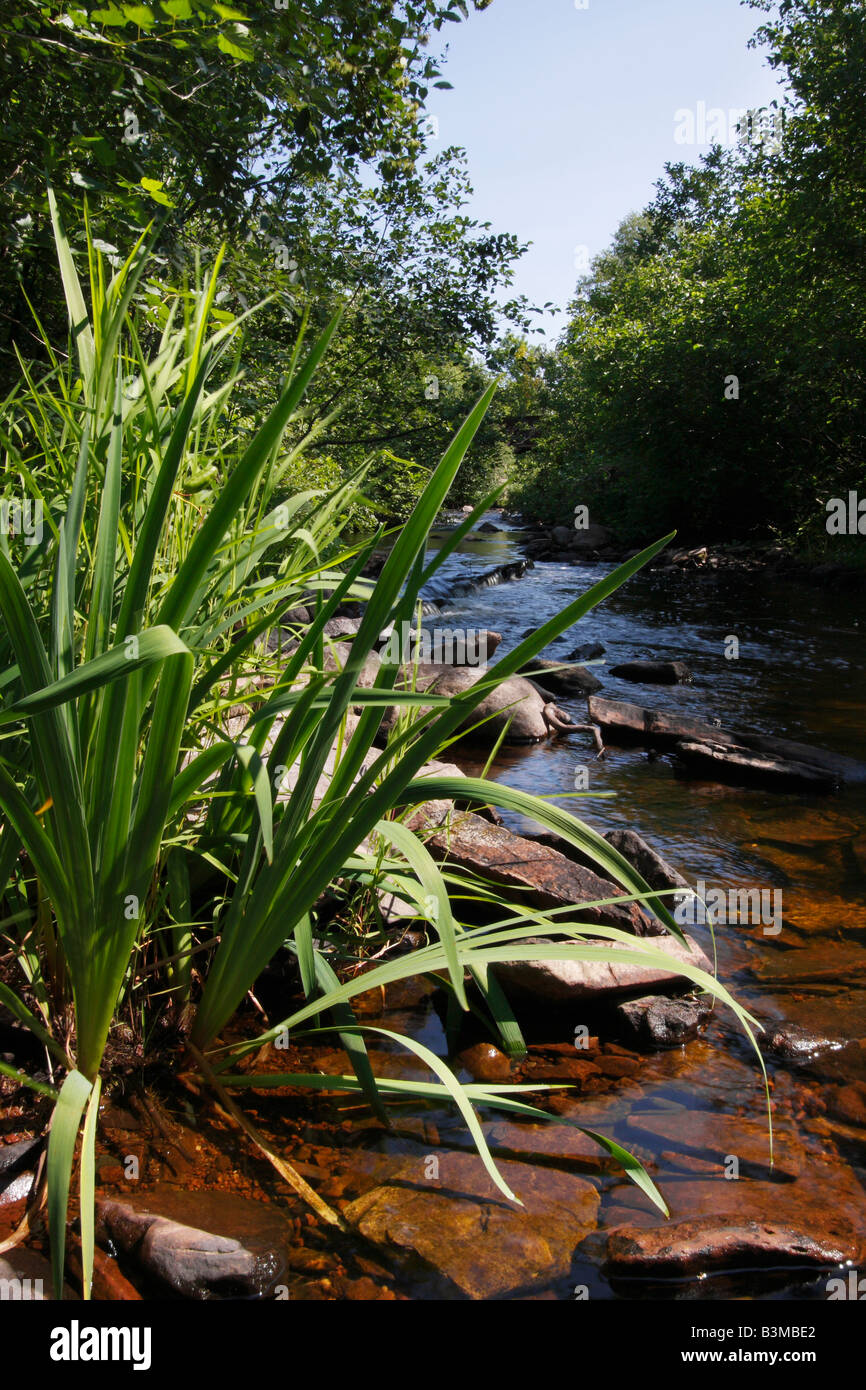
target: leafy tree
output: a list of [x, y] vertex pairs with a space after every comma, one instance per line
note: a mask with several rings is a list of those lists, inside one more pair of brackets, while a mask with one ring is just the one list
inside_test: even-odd
[[[76, 223], [69, 204], [88, 192], [99, 229], [109, 244], [127, 245], [130, 231], [161, 210], [168, 216], [161, 247], [169, 253], [196, 216], [235, 239], [257, 223], [263, 208], [273, 200], [288, 208], [309, 179], [371, 163], [386, 183], [411, 174], [424, 140], [418, 117], [431, 84], [447, 86], [428, 47], [430, 36], [468, 13], [467, 0], [252, 0], [231, 5], [215, 0], [161, 0], [138, 4], [111, 0], [5, 0], [0, 26], [0, 97], [5, 115], [0, 138], [0, 176], [8, 213], [0, 239], [0, 353], [33, 328], [27, 300], [49, 317], [56, 299], [45, 182], [53, 183], [68, 225]], [[474, 0], [482, 10], [490, 0]]]

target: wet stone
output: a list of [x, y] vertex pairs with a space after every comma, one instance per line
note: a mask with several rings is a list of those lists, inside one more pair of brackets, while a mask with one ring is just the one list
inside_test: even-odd
[[109, 1239], [115, 1247], [134, 1260], [143, 1271], [180, 1296], [198, 1299], [225, 1297], [260, 1297], [273, 1285], [284, 1264], [283, 1258], [271, 1249], [255, 1252], [246, 1248], [240, 1240], [193, 1227], [151, 1212], [137, 1210], [127, 1203], [105, 1200], [97, 1202], [97, 1229], [101, 1240]]
[[841, 1040], [829, 1038], [815, 1031], [792, 1024], [786, 1024], [775, 1029], [770, 1035], [766, 1044], [766, 1050], [778, 1057], [790, 1060], [806, 1059], [825, 1053], [842, 1049], [844, 1044]]
[[553, 959], [497, 964], [493, 969], [506, 991], [510, 986], [548, 1001], [567, 1003], [601, 1000], [645, 992], [648, 987], [661, 990], [685, 987], [693, 982], [677, 968], [679, 962], [712, 974], [711, 964], [696, 942], [686, 936], [687, 947], [683, 947], [674, 937], [641, 938], [632, 949], [641, 951], [641, 961], [624, 960], [621, 964], [616, 957], [626, 949], [621, 942], [605, 943], [605, 951], [610, 953], [610, 960]]
[[610, 1277], [682, 1276], [720, 1269], [735, 1269], [747, 1266], [776, 1266], [780, 1263], [827, 1268], [859, 1257], [861, 1243], [855, 1232], [843, 1222], [836, 1222], [836, 1230], [801, 1230], [772, 1220], [760, 1221], [708, 1216], [702, 1218], [654, 1228], [625, 1227], [611, 1232], [607, 1249], [607, 1271]]
[[700, 1028], [711, 1012], [710, 1003], [705, 997], [679, 999], [662, 996], [648, 996], [620, 1004], [615, 1013], [626, 1034], [644, 1047], [658, 1049], [677, 1047], [697, 1037]]
[[462, 1050], [455, 1059], [475, 1080], [494, 1082], [507, 1082], [511, 1076], [511, 1065], [509, 1059], [500, 1050], [490, 1043], [480, 1042]]
[[425, 1180], [418, 1158], [393, 1159], [387, 1179], [344, 1209], [344, 1215], [369, 1240], [442, 1277], [454, 1295], [474, 1299], [488, 1299], [543, 1287], [569, 1274], [575, 1247], [595, 1228], [599, 1197], [592, 1184], [575, 1174], [506, 1161], [497, 1164], [503, 1177], [524, 1204], [521, 1208], [509, 1202], [491, 1181], [476, 1154], [448, 1152], [439, 1159], [438, 1180]]
[[845, 1085], [833, 1088], [828, 1092], [827, 1103], [829, 1113], [855, 1127], [866, 1129], [866, 1083], [858, 1080]]
[[[706, 1158], [714, 1158], [721, 1166], [729, 1156], [736, 1157], [741, 1172], [769, 1173], [769, 1138], [767, 1125], [744, 1117], [703, 1110], [681, 1110], [674, 1112], [631, 1113], [626, 1122], [629, 1130], [647, 1140], [662, 1141], [666, 1149], [690, 1152]], [[800, 1173], [804, 1160], [803, 1148], [794, 1133], [776, 1124], [774, 1128], [774, 1174], [777, 1178]]]

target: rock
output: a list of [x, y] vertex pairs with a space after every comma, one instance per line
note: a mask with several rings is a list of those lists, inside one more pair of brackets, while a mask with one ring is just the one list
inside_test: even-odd
[[561, 548], [567, 548], [570, 546], [575, 533], [572, 528], [560, 525], [552, 527], [551, 537], [555, 545]]
[[588, 699], [588, 711], [591, 722], [599, 724], [611, 739], [618, 738], [624, 742], [639, 742], [668, 747], [682, 738], [720, 737], [720, 729], [701, 721], [670, 714], [666, 711], [645, 708], [629, 702], [609, 699], [594, 695]]
[[615, 737], [624, 742], [639, 742], [664, 747], [690, 742], [729, 747], [740, 753], [750, 750], [766, 756], [807, 765], [818, 770], [835, 782], [854, 783], [866, 782], [866, 765], [848, 757], [799, 743], [769, 736], [736, 731], [727, 732], [707, 722], [671, 714], [665, 711], [641, 707], [629, 702], [610, 700], [596, 695], [588, 697], [589, 720], [602, 726], [611, 742]]
[[584, 528], [570, 530], [568, 544], [572, 549], [583, 550], [594, 550], [605, 547], [611, 542], [611, 532], [605, 527], [597, 523], [592, 523]]
[[437, 607], [441, 607], [454, 598], [477, 592], [485, 588], [495, 586], [501, 583], [514, 581], [522, 577], [529, 569], [533, 568], [533, 561], [529, 558], [503, 563], [479, 574], [459, 580], [452, 584], [445, 595], [432, 594], [427, 601]]
[[502, 641], [502, 634], [489, 630], [440, 627], [423, 627], [418, 631], [407, 624], [402, 639], [395, 639], [393, 625], [383, 634], [384, 641], [380, 649], [380, 659], [405, 662], [408, 679], [415, 665], [455, 666], [485, 667]]
[[828, 1092], [828, 1108], [831, 1114], [852, 1125], [866, 1130], [866, 1082], [854, 1081], [849, 1084], [833, 1088]]
[[602, 683], [581, 665], [567, 665], [540, 658], [533, 658], [523, 665], [522, 674], [542, 675], [545, 687], [556, 694], [568, 696], [577, 696], [591, 694], [602, 688]]
[[778, 1057], [790, 1060], [808, 1059], [826, 1052], [841, 1050], [846, 1045], [841, 1040], [829, 1038], [813, 1031], [787, 1023], [771, 1032], [764, 1049]]
[[[694, 982], [676, 968], [679, 961], [712, 974], [712, 966], [697, 943], [688, 938], [689, 949], [683, 948], [675, 938], [652, 936], [636, 941], [634, 947], [626, 947], [619, 942], [587, 943], [601, 945], [614, 956], [626, 950], [638, 950], [647, 962], [615, 964], [605, 960], [556, 959], [499, 963], [491, 967], [502, 985], [554, 1003], [598, 1002], [623, 995], [659, 990], [690, 987]], [[655, 962], [652, 957], [661, 951], [673, 959], [673, 963]]]
[[681, 741], [674, 745], [674, 755], [699, 775], [733, 782], [738, 785], [757, 785], [781, 791], [805, 790], [817, 793], [830, 793], [837, 788], [838, 782], [835, 776], [814, 766], [747, 749], [708, 741], [703, 742]]
[[297, 605], [287, 609], [281, 616], [280, 623], [284, 627], [295, 626], [304, 626], [309, 624], [312, 620], [312, 614], [309, 608], [303, 605]]
[[833, 1230], [804, 1231], [771, 1221], [738, 1220], [734, 1217], [708, 1216], [671, 1225], [646, 1229], [619, 1227], [608, 1239], [606, 1270], [610, 1277], [648, 1277], [670, 1278], [716, 1270], [758, 1265], [771, 1267], [786, 1264], [827, 1268], [858, 1259], [861, 1242], [844, 1221], [837, 1222]]
[[605, 653], [606, 650], [602, 643], [587, 643], [579, 645], [569, 653], [567, 659], [570, 661], [583, 662], [600, 659]]
[[[686, 1151], [717, 1161], [720, 1172], [729, 1155], [737, 1158], [741, 1174], [765, 1178], [771, 1171], [769, 1166], [770, 1154], [768, 1124], [742, 1117], [709, 1110], [679, 1110], [675, 1111], [632, 1112], [626, 1119], [627, 1128], [644, 1142], [649, 1138], [662, 1147]], [[784, 1128], [777, 1122], [774, 1126], [774, 1175], [796, 1176], [805, 1162], [802, 1147], [793, 1129]]]
[[[343, 641], [335, 641], [330, 644], [325, 644], [323, 654], [323, 666], [325, 670], [336, 670], [342, 672], [351, 657], [352, 648], [350, 643]], [[377, 684], [381, 663], [378, 653], [372, 650], [367, 656], [363, 666], [356, 676], [356, 685], [362, 688], [371, 688]]]
[[0, 1144], [0, 1190], [4, 1189], [7, 1184], [13, 1177], [26, 1171], [34, 1171], [44, 1142], [41, 1138], [30, 1138], [11, 1143]]
[[259, 1297], [271, 1287], [281, 1268], [281, 1261], [274, 1252], [254, 1253], [244, 1247], [239, 1240], [184, 1225], [169, 1218], [135, 1210], [130, 1204], [109, 1200], [97, 1201], [97, 1228], [101, 1238], [109, 1237], [114, 1245], [136, 1261], [142, 1269], [181, 1296], [200, 1299], [215, 1297]]
[[635, 660], [613, 666], [610, 671], [611, 675], [631, 682], [665, 684], [691, 683], [692, 678], [687, 666], [681, 661]]
[[593, 1184], [574, 1174], [507, 1161], [497, 1163], [503, 1177], [524, 1206], [509, 1204], [487, 1175], [477, 1155], [450, 1151], [440, 1156], [438, 1181], [424, 1179], [424, 1155], [394, 1161], [388, 1180], [348, 1205], [343, 1214], [368, 1240], [442, 1275], [454, 1289], [469, 1299], [485, 1300], [544, 1286], [570, 1274], [575, 1246], [595, 1228], [599, 1198]]
[[637, 871], [651, 887], [656, 889], [675, 888], [691, 889], [684, 877], [680, 874], [634, 830], [623, 828], [618, 828], [607, 832], [604, 837], [610, 845], [620, 853]]
[[455, 1059], [475, 1080], [493, 1082], [508, 1082], [511, 1076], [511, 1065], [509, 1059], [500, 1050], [490, 1043], [479, 1042], [462, 1050]]
[[617, 896], [625, 891], [544, 844], [525, 839], [472, 813], [457, 813], [448, 826], [427, 840], [427, 847], [434, 858], [472, 870], [483, 878], [496, 884], [506, 897], [513, 896], [515, 901], [544, 909], [574, 905], [580, 909], [580, 920], [585, 923], [611, 925], [635, 934], [642, 932], [646, 920], [638, 905], [632, 902], [620, 906], [586, 907], [582, 904]]
[[334, 638], [342, 638], [350, 640], [356, 635], [361, 625], [362, 618], [356, 617], [332, 617], [326, 621], [323, 627], [323, 633], [327, 636]]
[[[499, 686], [486, 696], [463, 722], [461, 729], [477, 743], [493, 744], [505, 729], [505, 742], [511, 744], [538, 742], [574, 726], [569, 716], [543, 697], [528, 680], [515, 676], [503, 680]], [[452, 696], [461, 695], [489, 673], [477, 668], [421, 665], [407, 671], [401, 683], [407, 688]], [[386, 732], [396, 721], [396, 710], [389, 710], [383, 719], [382, 732]]]
[[655, 1049], [677, 1047], [695, 1038], [711, 1011], [707, 997], [685, 998], [670, 998], [663, 996], [647, 996], [639, 999], [625, 1002], [618, 1006], [616, 1014], [627, 1034], [642, 1046]]

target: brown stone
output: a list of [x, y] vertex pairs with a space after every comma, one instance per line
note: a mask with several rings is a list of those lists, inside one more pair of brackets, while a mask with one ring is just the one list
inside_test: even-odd
[[858, 1258], [861, 1246], [859, 1236], [843, 1221], [835, 1222], [832, 1229], [806, 1232], [777, 1222], [708, 1216], [667, 1226], [642, 1229], [635, 1227], [620, 1228], [612, 1232], [608, 1240], [607, 1269], [611, 1276], [644, 1276], [651, 1274], [666, 1277], [748, 1265], [769, 1265], [788, 1264], [827, 1267]]
[[[685, 1150], [703, 1157], [712, 1157], [721, 1164], [729, 1156], [736, 1156], [741, 1170], [769, 1172], [770, 1149], [767, 1125], [744, 1117], [703, 1110], [633, 1112], [627, 1119], [628, 1128], [642, 1137], [664, 1142], [664, 1146], [676, 1150]], [[791, 1175], [800, 1172], [803, 1162], [802, 1147], [793, 1132], [774, 1125], [774, 1148], [775, 1172]]]
[[457, 813], [448, 826], [427, 840], [427, 846], [434, 858], [467, 868], [496, 883], [508, 895], [509, 889], [522, 904], [547, 909], [573, 905], [581, 923], [611, 925], [639, 935], [645, 919], [637, 904], [630, 902], [621, 906], [587, 907], [583, 904], [621, 895], [626, 891], [546, 845], [525, 839], [472, 813]]
[[449, 1152], [440, 1158], [439, 1181], [426, 1181], [417, 1158], [391, 1161], [389, 1179], [349, 1205], [344, 1213], [366, 1238], [438, 1272], [458, 1291], [470, 1299], [488, 1299], [548, 1284], [569, 1274], [575, 1247], [595, 1228], [599, 1197], [591, 1183], [573, 1174], [503, 1160], [496, 1166], [523, 1206], [510, 1203], [490, 1180], [477, 1155]]

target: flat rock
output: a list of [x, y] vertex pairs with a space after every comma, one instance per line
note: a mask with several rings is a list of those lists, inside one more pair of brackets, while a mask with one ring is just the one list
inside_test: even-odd
[[553, 1003], [596, 1002], [625, 995], [685, 988], [694, 984], [692, 980], [668, 962], [653, 963], [653, 955], [662, 952], [674, 961], [691, 965], [712, 975], [712, 966], [698, 944], [687, 937], [688, 948], [684, 948], [675, 938], [652, 936], [636, 941], [634, 948], [627, 948], [618, 942], [591, 943], [605, 946], [614, 956], [627, 949], [637, 949], [647, 957], [647, 964], [626, 962], [614, 964], [607, 960], [556, 959], [499, 963], [491, 967], [502, 984]]
[[395, 1161], [387, 1180], [345, 1207], [344, 1216], [369, 1240], [439, 1273], [464, 1297], [477, 1300], [496, 1298], [546, 1285], [569, 1274], [575, 1247], [595, 1228], [599, 1199], [594, 1185], [574, 1174], [507, 1161], [497, 1163], [503, 1177], [524, 1206], [512, 1205], [493, 1184], [476, 1155], [449, 1151], [440, 1158], [438, 1180], [424, 1180], [423, 1168], [415, 1157]]
[[590, 720], [601, 725], [611, 739], [618, 738], [622, 741], [646, 743], [663, 747], [682, 742], [732, 747], [740, 751], [751, 750], [767, 757], [797, 764], [803, 764], [818, 770], [837, 783], [857, 783], [866, 781], [866, 764], [846, 756], [794, 741], [740, 731], [725, 731], [715, 724], [637, 705], [629, 702], [612, 700], [594, 695], [587, 700]]
[[[51, 1301], [54, 1297], [51, 1267], [49, 1260], [39, 1252], [19, 1246], [0, 1256], [0, 1302], [15, 1301]], [[69, 1287], [64, 1284], [64, 1298], [72, 1299], [76, 1296]], [[7, 1339], [11, 1330], [7, 1325]]]
[[[692, 1153], [701, 1157], [714, 1159], [722, 1169], [729, 1155], [737, 1158], [741, 1172], [765, 1176], [771, 1171], [768, 1126], [754, 1120], [717, 1111], [682, 1110], [632, 1113], [626, 1121], [628, 1129], [645, 1141], [649, 1139], [664, 1148]], [[784, 1129], [776, 1123], [774, 1127], [774, 1175], [793, 1176], [801, 1171], [804, 1156], [802, 1146], [793, 1131]]]
[[823, 1231], [804, 1231], [776, 1222], [708, 1216], [667, 1226], [646, 1229], [622, 1227], [611, 1233], [607, 1248], [607, 1272], [611, 1277], [648, 1276], [671, 1277], [746, 1266], [776, 1266], [780, 1264], [819, 1267], [830, 1267], [858, 1258], [861, 1243], [855, 1232], [843, 1221], [835, 1223], [836, 1229]]
[[701, 774], [732, 781], [738, 784], [757, 785], [784, 791], [804, 790], [821, 793], [832, 792], [838, 785], [838, 778], [831, 773], [808, 763], [800, 762], [755, 750], [709, 740], [702, 742], [683, 740], [674, 745], [674, 754], [691, 769]]
[[524, 838], [475, 814], [462, 812], [453, 816], [447, 828], [435, 833], [426, 843], [433, 857], [474, 871], [481, 876], [496, 883], [507, 895], [513, 894], [517, 902], [545, 909], [573, 905], [580, 908], [580, 920], [585, 923], [611, 925], [636, 934], [642, 932], [646, 918], [633, 901], [620, 906], [587, 907], [583, 904], [620, 895], [625, 891], [544, 844]]

